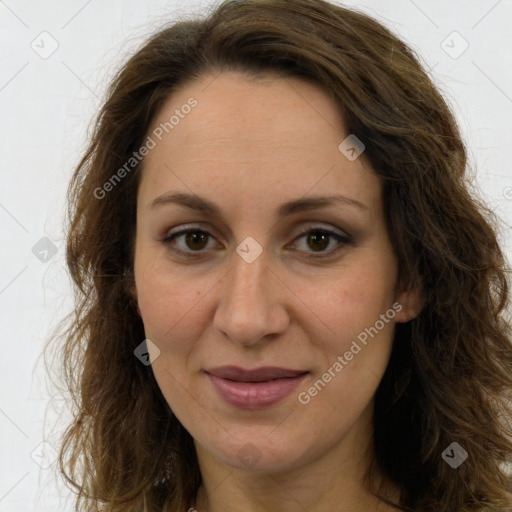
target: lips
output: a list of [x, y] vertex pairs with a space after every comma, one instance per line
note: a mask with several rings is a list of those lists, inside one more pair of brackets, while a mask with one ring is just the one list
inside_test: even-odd
[[251, 370], [244, 369], [234, 366], [224, 366], [205, 371], [208, 373], [216, 377], [241, 382], [260, 382], [284, 378], [292, 378], [308, 372], [302, 370], [294, 370], [277, 367], [263, 367]]
[[309, 372], [301, 370], [294, 370], [275, 367], [263, 367], [251, 370], [244, 369], [232, 366], [225, 366], [212, 369], [206, 372], [218, 396], [230, 405], [243, 409], [260, 409], [269, 407], [279, 402], [292, 393], [297, 386], [305, 379]]

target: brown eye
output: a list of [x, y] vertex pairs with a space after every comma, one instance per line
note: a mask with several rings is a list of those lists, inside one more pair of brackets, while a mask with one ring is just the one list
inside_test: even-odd
[[185, 233], [185, 243], [189, 249], [199, 250], [204, 249], [207, 243], [209, 235], [207, 233], [198, 231], [193, 231]]
[[307, 236], [307, 242], [309, 246], [316, 251], [317, 250], [321, 251], [328, 247], [330, 235], [326, 234], [327, 233], [317, 231], [312, 233]]
[[166, 245], [170, 245], [172, 250], [176, 253], [191, 256], [200, 256], [203, 251], [208, 248], [208, 243], [212, 237], [208, 232], [196, 229], [189, 229], [174, 233], [161, 240]]
[[[294, 244], [293, 247], [298, 248], [303, 252], [308, 253], [307, 257], [316, 258], [326, 257], [334, 254], [340, 249], [351, 242], [351, 238], [347, 235], [328, 230], [320, 229], [307, 229], [296, 239], [299, 240], [304, 239], [306, 248], [301, 250], [300, 245], [302, 244]], [[330, 246], [335, 246], [329, 250], [326, 249]]]

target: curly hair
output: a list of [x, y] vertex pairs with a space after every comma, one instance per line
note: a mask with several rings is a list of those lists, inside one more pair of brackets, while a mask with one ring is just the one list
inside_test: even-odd
[[[151, 369], [134, 358], [134, 350], [146, 337], [132, 294], [136, 200], [143, 158], [104, 197], [98, 192], [142, 145], [152, 120], [173, 90], [206, 73], [236, 70], [256, 74], [276, 72], [286, 77], [299, 77], [321, 85], [341, 107], [348, 131], [366, 142], [365, 158], [375, 174], [383, 178], [383, 197], [387, 225], [398, 262], [400, 279], [421, 285], [425, 301], [421, 314], [409, 323], [396, 325], [391, 358], [375, 395], [373, 455], [367, 474], [370, 487], [377, 468], [401, 489], [399, 503], [382, 500], [404, 511], [458, 512], [510, 510], [512, 499], [510, 472], [512, 445], [509, 398], [512, 387], [512, 349], [506, 260], [497, 240], [497, 218], [469, 188], [466, 150], [452, 111], [421, 66], [414, 52], [385, 27], [365, 14], [320, 0], [227, 0], [205, 17], [173, 23], [150, 37], [123, 66], [110, 85], [107, 98], [97, 118], [88, 149], [75, 170], [68, 189], [67, 265], [74, 284], [76, 309], [67, 319], [59, 344], [64, 381], [72, 396], [73, 419], [66, 431], [60, 451], [60, 470], [77, 494], [77, 509], [91, 511], [185, 511], [202, 481], [192, 438], [167, 405]], [[454, 470], [440, 456], [455, 441], [468, 452], [468, 461]]]

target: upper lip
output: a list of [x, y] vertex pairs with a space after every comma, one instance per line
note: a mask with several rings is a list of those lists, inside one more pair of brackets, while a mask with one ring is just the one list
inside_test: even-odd
[[295, 377], [308, 372], [303, 370], [295, 370], [278, 367], [262, 367], [250, 370], [235, 366], [222, 366], [204, 371], [209, 374], [217, 377], [235, 381], [248, 382], [261, 382], [275, 379]]

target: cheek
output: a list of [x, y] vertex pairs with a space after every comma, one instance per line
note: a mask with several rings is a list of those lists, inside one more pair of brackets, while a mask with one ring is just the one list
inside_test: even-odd
[[393, 306], [393, 287], [376, 279], [363, 278], [362, 274], [345, 281], [324, 298], [323, 320], [336, 335], [313, 338], [318, 348], [318, 356], [313, 367], [315, 376], [299, 391], [298, 400], [308, 413], [307, 418], [315, 424], [318, 418], [328, 417], [325, 421], [331, 425], [332, 429], [326, 436], [331, 436], [333, 442], [342, 433], [348, 431], [370, 402], [385, 372], [390, 356], [394, 334], [394, 319], [396, 312]]
[[[201, 327], [197, 320], [197, 314], [201, 309], [201, 292], [192, 288], [180, 288], [174, 283], [166, 283], [161, 279], [147, 280], [138, 290], [139, 296], [138, 300], [146, 335], [156, 343], [161, 350], [176, 351], [182, 350], [187, 347], [187, 338], [193, 339], [195, 332]], [[172, 342], [178, 338], [182, 341], [178, 344]]]
[[324, 391], [320, 382], [316, 389], [311, 389], [312, 396], [321, 389], [323, 398], [317, 399], [315, 407], [320, 407], [326, 403], [342, 403], [347, 412], [350, 408], [358, 408], [369, 400], [378, 385], [387, 366], [392, 346], [396, 313], [395, 300], [395, 289], [396, 269], [391, 258], [387, 261], [380, 257], [367, 257], [359, 260], [357, 265], [351, 265], [343, 275], [332, 280], [330, 286], [324, 288], [324, 293], [318, 294], [314, 310], [319, 312], [323, 324], [328, 326], [330, 334], [314, 338], [321, 355], [315, 366], [317, 378], [329, 382]]
[[221, 277], [220, 272], [202, 271], [192, 267], [178, 268], [149, 250], [145, 253], [141, 250], [135, 265], [135, 278], [137, 290], [137, 297], [146, 336], [156, 344], [162, 356], [158, 363], [166, 362], [166, 367], [173, 373], [184, 375], [184, 372], [197, 370], [199, 363], [197, 359], [205, 331], [212, 320], [212, 300]]
[[[173, 348], [167, 341], [175, 338], [174, 333], [186, 324], [189, 328], [193, 328], [194, 324], [189, 324], [189, 315], [201, 301], [202, 292], [193, 286], [177, 273], [171, 273], [165, 266], [165, 262], [160, 261], [148, 252], [140, 251], [136, 253], [135, 270], [135, 279], [137, 291], [137, 299], [141, 314], [146, 336], [157, 344], [160, 350], [168, 350]], [[187, 346], [182, 342], [177, 348]]]
[[190, 395], [182, 393], [182, 387], [191, 389], [188, 381], [191, 365], [191, 357], [196, 346], [195, 340], [199, 338], [202, 330], [201, 319], [205, 317], [201, 310], [201, 291], [189, 284], [181, 283], [170, 277], [168, 272], [156, 271], [150, 271], [146, 270], [138, 275], [137, 288], [138, 300], [146, 338], [150, 339], [159, 348], [159, 356], [152, 362], [152, 370], [164, 397], [175, 413], [181, 411], [185, 404], [190, 403]]
[[[340, 348], [339, 344], [345, 344], [356, 337], [367, 328], [372, 326], [393, 306], [395, 294], [395, 276], [393, 267], [383, 268], [379, 266], [362, 265], [352, 267], [336, 279], [332, 279], [328, 286], [324, 286], [322, 292], [316, 294], [316, 298], [309, 291], [309, 296], [313, 300], [311, 310], [318, 313], [319, 317], [330, 332], [329, 340], [336, 339]], [[379, 321], [380, 330], [389, 331], [388, 322], [382, 327]], [[389, 316], [395, 315], [393, 309]]]

